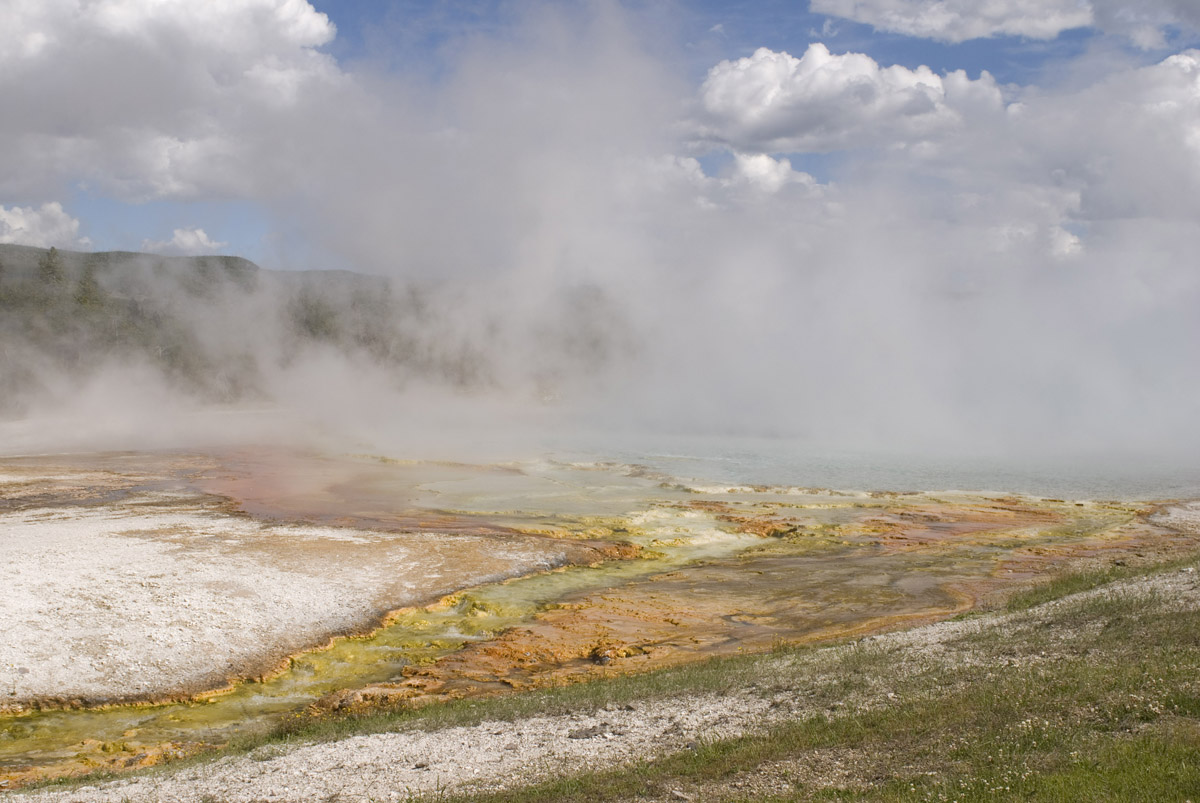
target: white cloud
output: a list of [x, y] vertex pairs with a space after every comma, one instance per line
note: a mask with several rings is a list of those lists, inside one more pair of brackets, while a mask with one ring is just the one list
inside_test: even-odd
[[[1200, 218], [1200, 51], [1184, 51], [1151, 66], [1119, 71], [1090, 86], [1049, 91], [1033, 87], [1005, 89], [1015, 100], [1009, 105], [989, 74], [972, 81], [961, 70], [939, 77], [926, 68], [883, 67], [862, 54], [833, 55], [816, 44], [801, 59], [763, 49], [748, 58], [716, 65], [700, 90], [702, 143], [735, 152], [734, 172], [746, 180], [784, 174], [767, 153], [855, 149], [848, 163], [856, 166], [856, 178], [827, 200], [843, 203], [848, 192], [861, 204], [868, 194], [903, 187], [914, 216], [950, 217], [962, 226], [979, 226], [980, 242], [1005, 243], [1003, 250], [1068, 256], [1086, 249], [1086, 242], [1063, 225], [1130, 218]], [[946, 205], [951, 197], [978, 199], [969, 206]]]
[[1096, 26], [1104, 31], [1126, 35], [1138, 46], [1148, 49], [1162, 48], [1165, 44], [1165, 29], [1172, 26], [1200, 31], [1200, 5], [1192, 0], [1142, 0], [1134, 4], [1126, 0], [1092, 0]]
[[154, 38], [173, 31], [186, 31], [192, 42], [232, 52], [283, 52], [295, 47], [315, 47], [329, 42], [335, 34], [334, 27], [326, 15], [316, 12], [306, 0], [232, 0], [198, 3], [187, 0], [100, 0], [79, 7], [79, 12], [90, 18], [98, 30], [110, 34], [135, 38]]
[[0, 34], [0, 96], [6, 111], [0, 122], [0, 197], [51, 197], [82, 177], [93, 190], [131, 200], [271, 192], [290, 179], [276, 157], [280, 137], [291, 128], [297, 104], [315, 94], [314, 103], [345, 81], [332, 58], [315, 49], [334, 37], [333, 24], [303, 0], [225, 0], [216, 3], [181, 0], [49, 0], [9, 4]]
[[766, 154], [750, 154], [734, 153], [734, 174], [728, 181], [735, 184], [743, 183], [768, 193], [776, 193], [789, 184], [798, 184], [808, 188], [814, 187], [816, 183], [814, 178], [806, 173], [794, 170], [789, 159], [785, 158], [776, 159]]
[[703, 126], [701, 138], [737, 149], [775, 152], [824, 151], [889, 144], [904, 144], [937, 138], [960, 124], [959, 106], [971, 106], [976, 114], [983, 110], [998, 111], [1003, 107], [1002, 95], [989, 73], [973, 81], [960, 71], [941, 77], [923, 65], [914, 70], [899, 66], [882, 67], [869, 56], [859, 53], [833, 54], [821, 43], [813, 43], [799, 60], [787, 53], [761, 48], [748, 58], [722, 62], [711, 69], [700, 90]]
[[819, 215], [825, 196], [832, 186], [821, 184], [810, 174], [794, 169], [790, 160], [763, 154], [734, 152], [730, 162], [715, 176], [706, 175], [698, 161], [690, 157], [668, 156], [646, 159], [628, 166], [629, 204], [657, 197], [660, 202], [670, 197], [684, 209], [723, 210], [762, 214], [767, 207], [774, 207], [784, 214], [803, 213], [810, 217]]
[[1006, 35], [1040, 39], [1053, 39], [1064, 31], [1081, 27], [1096, 27], [1101, 30], [1126, 36], [1141, 48], [1160, 48], [1165, 44], [1164, 30], [1170, 26], [1200, 28], [1200, 6], [1191, 0], [1041, 0], [890, 0], [811, 0], [811, 11], [868, 24], [879, 30], [951, 42]]
[[228, 242], [219, 242], [212, 240], [202, 228], [178, 228], [173, 231], [173, 236], [170, 240], [158, 241], [144, 240], [141, 247], [143, 251], [151, 253], [195, 255], [216, 253], [227, 246]]
[[59, 202], [44, 203], [40, 208], [14, 206], [10, 208], [0, 207], [0, 243], [11, 243], [39, 247], [85, 248], [90, 246], [89, 239], [78, 237], [79, 221], [67, 214]]
[[999, 35], [1015, 35], [1038, 39], [1052, 39], [1064, 30], [1090, 25], [1093, 19], [1090, 6], [1077, 0], [994, 0], [984, 3], [973, 0], [811, 0], [811, 11], [869, 24], [877, 29], [914, 36], [954, 42]]
[[[1010, 117], [1003, 140], [993, 142], [996, 164], [1012, 180], [1034, 181], [1072, 193], [1077, 199], [1077, 215], [1087, 220], [1111, 220], [1124, 218], [1197, 219], [1200, 215], [1200, 51], [1188, 50], [1150, 66], [1120, 72], [1078, 92], [1028, 93], [1020, 113]], [[980, 179], [998, 181], [990, 174], [980, 174]]]

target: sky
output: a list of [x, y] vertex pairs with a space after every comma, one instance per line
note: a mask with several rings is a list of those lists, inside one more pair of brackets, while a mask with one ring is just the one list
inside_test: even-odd
[[315, 0], [0, 0], [0, 241], [88, 250], [239, 254], [272, 269], [338, 268], [472, 288], [476, 305], [503, 297], [516, 317], [561, 304], [562, 293], [589, 287], [614, 302], [612, 339], [638, 368], [607, 379], [647, 422], [733, 427], [866, 442], [929, 442], [1121, 447], [1200, 444], [1194, 404], [1200, 389], [1200, 275], [1200, 7], [1189, 0], [764, 0], [753, 2], [384, 2]]
[[[751, 2], [524, 3], [241, 0], [207, 4], [186, 0], [4, 0], [0, 58], [5, 64], [4, 180], [0, 183], [0, 241], [84, 248], [194, 253], [233, 252], [279, 268], [297, 260], [346, 259], [321, 241], [283, 246], [298, 235], [289, 222], [288, 196], [304, 194], [299, 153], [276, 153], [272, 143], [306, 138], [288, 125], [309, 126], [309, 116], [350, 104], [386, 103], [395, 86], [432, 95], [454, 92], [476, 51], [528, 45], [541, 19], [559, 17], [559, 30], [540, 39], [616, 37], [598, 29], [598, 17], [617, 17], [648, 74], [646, 79], [671, 84], [662, 156], [697, 160], [709, 179], [740, 170], [738, 158], [786, 160], [823, 184], [884, 151], [898, 162], [969, 144], [990, 151], [977, 129], [992, 111], [1014, 112], [1033, 100], [1064, 96], [1101, 115], [1119, 92], [1179, 92], [1157, 104], [1195, 100], [1189, 49], [1199, 44], [1200, 11], [1185, 0], [1127, 3], [1104, 0], [1008, 0], [987, 4], [909, 0], [762, 0]], [[1038, 139], [1071, 138], [1064, 122], [1039, 119], [1007, 135]], [[1086, 226], [1085, 213], [1059, 205], [1053, 214], [1072, 231]], [[319, 150], [348, 147], [316, 132], [315, 156], [336, 163], [343, 155]], [[1020, 153], [1027, 160], [1059, 157], [1047, 141], [1042, 154]], [[982, 171], [983, 166], [940, 162], [935, 168]], [[1193, 120], [1175, 119], [1182, 133]]]

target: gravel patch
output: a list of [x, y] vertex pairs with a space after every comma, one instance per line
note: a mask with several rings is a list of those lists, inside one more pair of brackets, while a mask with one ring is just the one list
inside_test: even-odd
[[1155, 524], [1165, 525], [1191, 534], [1200, 534], [1200, 500], [1170, 506], [1163, 511], [1150, 517], [1150, 521]]
[[710, 695], [644, 703], [575, 716], [533, 717], [513, 722], [490, 722], [429, 732], [407, 732], [354, 737], [335, 742], [287, 748], [271, 744], [243, 757], [227, 758], [160, 776], [141, 777], [71, 790], [49, 790], [18, 796], [19, 800], [100, 803], [197, 801], [207, 796], [220, 801], [399, 800], [419, 791], [495, 789], [585, 768], [607, 767], [684, 749], [702, 739], [717, 739], [741, 734], [768, 710], [768, 700], [745, 693], [723, 696]]

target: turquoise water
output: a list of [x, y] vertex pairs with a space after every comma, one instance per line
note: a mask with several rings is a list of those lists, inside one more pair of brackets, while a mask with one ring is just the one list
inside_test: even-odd
[[551, 446], [556, 457], [577, 460], [608, 460], [643, 465], [671, 476], [706, 483], [753, 484], [870, 491], [958, 490], [1007, 492], [1068, 499], [1108, 499], [1141, 500], [1200, 498], [1200, 457], [1102, 454], [1028, 458], [1017, 456], [947, 456], [819, 450], [798, 441], [783, 439], [655, 436], [608, 439], [602, 447], [561, 441]]

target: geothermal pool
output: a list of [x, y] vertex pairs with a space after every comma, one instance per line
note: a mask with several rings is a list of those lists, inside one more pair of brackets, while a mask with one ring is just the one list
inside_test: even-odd
[[309, 715], [504, 691], [655, 668], [724, 653], [861, 634], [945, 617], [991, 601], [1069, 565], [1151, 560], [1196, 549], [1197, 536], [1157, 516], [1154, 504], [957, 492], [889, 493], [696, 483], [627, 463], [535, 461], [480, 465], [245, 448], [208, 452], [130, 453], [0, 459], [0, 542], [6, 559], [0, 617], [0, 778], [9, 788], [32, 779], [104, 768], [135, 767], [214, 746], [302, 711]]

